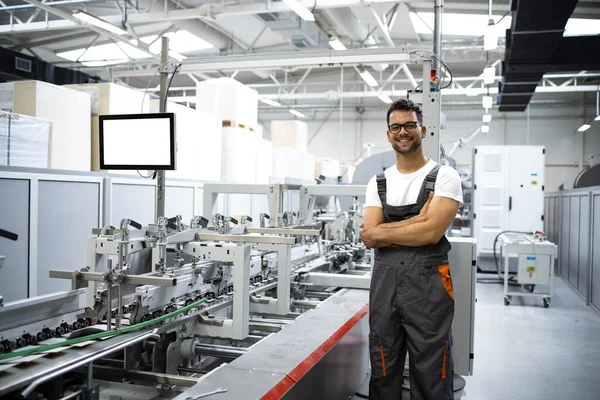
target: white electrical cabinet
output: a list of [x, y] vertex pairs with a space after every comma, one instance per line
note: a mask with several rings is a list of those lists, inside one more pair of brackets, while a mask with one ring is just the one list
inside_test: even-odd
[[531, 232], [543, 230], [544, 196], [545, 146], [478, 146], [474, 149], [473, 158], [473, 235], [477, 242], [478, 256], [493, 256], [495, 238], [503, 231], [514, 231]]

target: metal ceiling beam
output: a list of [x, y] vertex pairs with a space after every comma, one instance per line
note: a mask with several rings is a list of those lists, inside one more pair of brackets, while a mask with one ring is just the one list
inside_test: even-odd
[[308, 51], [285, 53], [248, 54], [242, 55], [190, 58], [183, 60], [181, 70], [183, 72], [192, 72], [222, 70], [235, 70], [268, 69], [298, 67], [330, 67], [342, 65], [347, 66], [362, 64], [416, 62], [422, 58], [413, 54], [412, 56], [398, 48], [372, 48], [370, 49], [351, 49], [343, 51]]
[[156, 59], [157, 56], [150, 52], [148, 46], [143, 43], [138, 43], [137, 46], [130, 43], [128, 38], [112, 33], [91, 25], [80, 25], [79, 21], [69, 13], [47, 5], [36, 0], [24, 0], [24, 1], [52, 14], [71, 22], [109, 38], [114, 41], [124, 43], [147, 53]]
[[[220, 3], [209, 3], [193, 8], [133, 14], [128, 15], [128, 23], [135, 24], [195, 19], [214, 20], [227, 16], [246, 15], [253, 15], [261, 13], [286, 12], [292, 11], [284, 2], [266, 3], [260, 3], [226, 6], [222, 7]], [[50, 21], [41, 23], [21, 24], [26, 26], [17, 29], [17, 25], [0, 25], [0, 33], [17, 32], [29, 32], [45, 30], [77, 28], [81, 26], [73, 21]], [[336, 0], [320, 0], [317, 4], [312, 0], [300, 0], [299, 3], [310, 9], [320, 9], [343, 8], [354, 6], [364, 6], [366, 0], [347, 0], [343, 2]], [[121, 15], [102, 16], [102, 19], [110, 23], [121, 23]], [[378, 2], [378, 4], [399, 2], [390, 0], [391, 1]]]
[[[381, 18], [373, 7], [369, 7], [370, 11], [371, 9], [372, 14], [376, 21], [383, 35], [386, 42], [390, 47], [394, 47], [394, 43], [390, 35], [389, 27], [383, 22]], [[394, 6], [397, 8], [398, 5]]]

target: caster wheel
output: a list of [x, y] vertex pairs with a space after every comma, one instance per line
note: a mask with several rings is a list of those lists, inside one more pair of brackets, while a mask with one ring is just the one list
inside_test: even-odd
[[505, 306], [508, 306], [510, 304], [510, 300], [508, 298], [504, 298], [504, 302]]
[[547, 298], [543, 299], [543, 302], [544, 308], [548, 308], [550, 303], [550, 299], [545, 299]]

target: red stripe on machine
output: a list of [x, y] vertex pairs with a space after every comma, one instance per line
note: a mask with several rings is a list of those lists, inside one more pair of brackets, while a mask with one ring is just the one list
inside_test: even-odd
[[261, 400], [274, 400], [279, 399], [315, 365], [340, 339], [344, 336], [368, 313], [369, 305], [365, 304], [362, 308], [327, 339], [315, 350], [297, 366], [283, 379], [261, 398]]

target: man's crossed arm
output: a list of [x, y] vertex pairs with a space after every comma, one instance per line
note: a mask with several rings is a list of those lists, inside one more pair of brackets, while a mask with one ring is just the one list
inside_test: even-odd
[[361, 238], [367, 248], [386, 247], [394, 244], [415, 247], [437, 243], [451, 225], [456, 215], [460, 203], [453, 199], [445, 197], [434, 197], [431, 193], [429, 198], [418, 215], [403, 221], [384, 223], [383, 209], [378, 207], [369, 207], [365, 209], [363, 229], [361, 233]]

